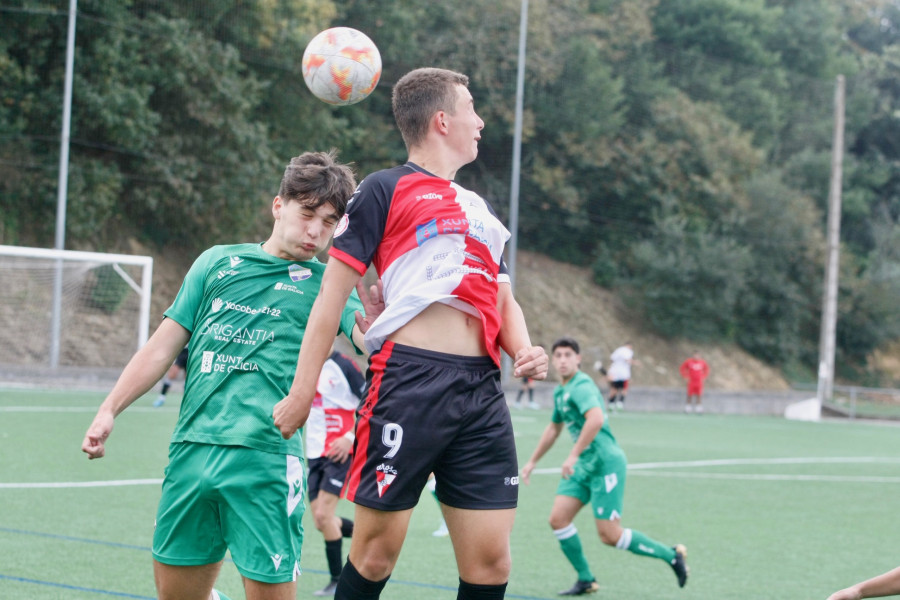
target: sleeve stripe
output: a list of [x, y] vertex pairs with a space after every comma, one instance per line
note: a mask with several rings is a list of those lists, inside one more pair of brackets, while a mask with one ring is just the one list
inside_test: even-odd
[[357, 271], [363, 277], [369, 268], [363, 263], [349, 254], [338, 249], [333, 246], [329, 250], [328, 254], [346, 264]]

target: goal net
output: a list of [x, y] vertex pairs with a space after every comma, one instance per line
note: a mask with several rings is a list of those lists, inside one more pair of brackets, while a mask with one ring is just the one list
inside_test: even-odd
[[0, 245], [0, 370], [13, 375], [35, 376], [43, 373], [51, 376], [63, 372], [83, 373], [121, 370], [136, 350], [146, 342], [148, 336], [152, 269], [152, 257], [20, 247]]

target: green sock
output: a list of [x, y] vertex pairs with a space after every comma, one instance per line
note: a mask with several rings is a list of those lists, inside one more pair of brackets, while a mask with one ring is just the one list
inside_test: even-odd
[[554, 534], [557, 538], [563, 553], [575, 569], [578, 575], [578, 579], [582, 581], [590, 581], [594, 580], [594, 576], [591, 571], [586, 558], [584, 554], [581, 542], [574, 524], [572, 524], [562, 529], [554, 530]]
[[624, 549], [638, 555], [658, 558], [665, 561], [670, 564], [675, 557], [675, 550], [671, 547], [656, 541], [638, 531], [630, 529], [624, 529], [621, 537], [616, 547], [620, 549]]

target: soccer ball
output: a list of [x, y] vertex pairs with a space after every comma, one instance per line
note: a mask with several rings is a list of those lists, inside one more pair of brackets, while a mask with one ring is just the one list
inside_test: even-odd
[[302, 57], [302, 68], [304, 80], [307, 86], [316, 97], [327, 103], [335, 105], [350, 105], [365, 99], [375, 88], [380, 78], [382, 65], [379, 51], [371, 39], [360, 31], [347, 27], [334, 27], [318, 33], [308, 44]]

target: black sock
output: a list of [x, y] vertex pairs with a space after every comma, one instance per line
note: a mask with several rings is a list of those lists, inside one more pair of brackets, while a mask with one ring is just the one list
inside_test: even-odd
[[352, 520], [341, 517], [341, 533], [342, 537], [352, 537], [354, 523]]
[[365, 578], [359, 573], [348, 559], [341, 573], [335, 593], [334, 600], [378, 600], [382, 591], [391, 575], [380, 581], [371, 581]]
[[458, 591], [457, 600], [502, 600], [505, 596], [507, 583], [496, 585], [484, 585], [467, 583], [460, 578]]
[[528, 392], [529, 401], [530, 403], [534, 401], [533, 394], [533, 389], [529, 389]]
[[521, 401], [522, 396], [524, 392], [523, 390], [519, 390], [517, 396], [516, 401], [517, 403]]
[[333, 581], [337, 581], [340, 576], [343, 558], [342, 557], [342, 539], [338, 538], [337, 540], [325, 540], [325, 552], [330, 574]]
[[170, 383], [166, 382], [164, 382], [160, 393], [163, 395], [166, 395], [168, 390], [170, 387]]

